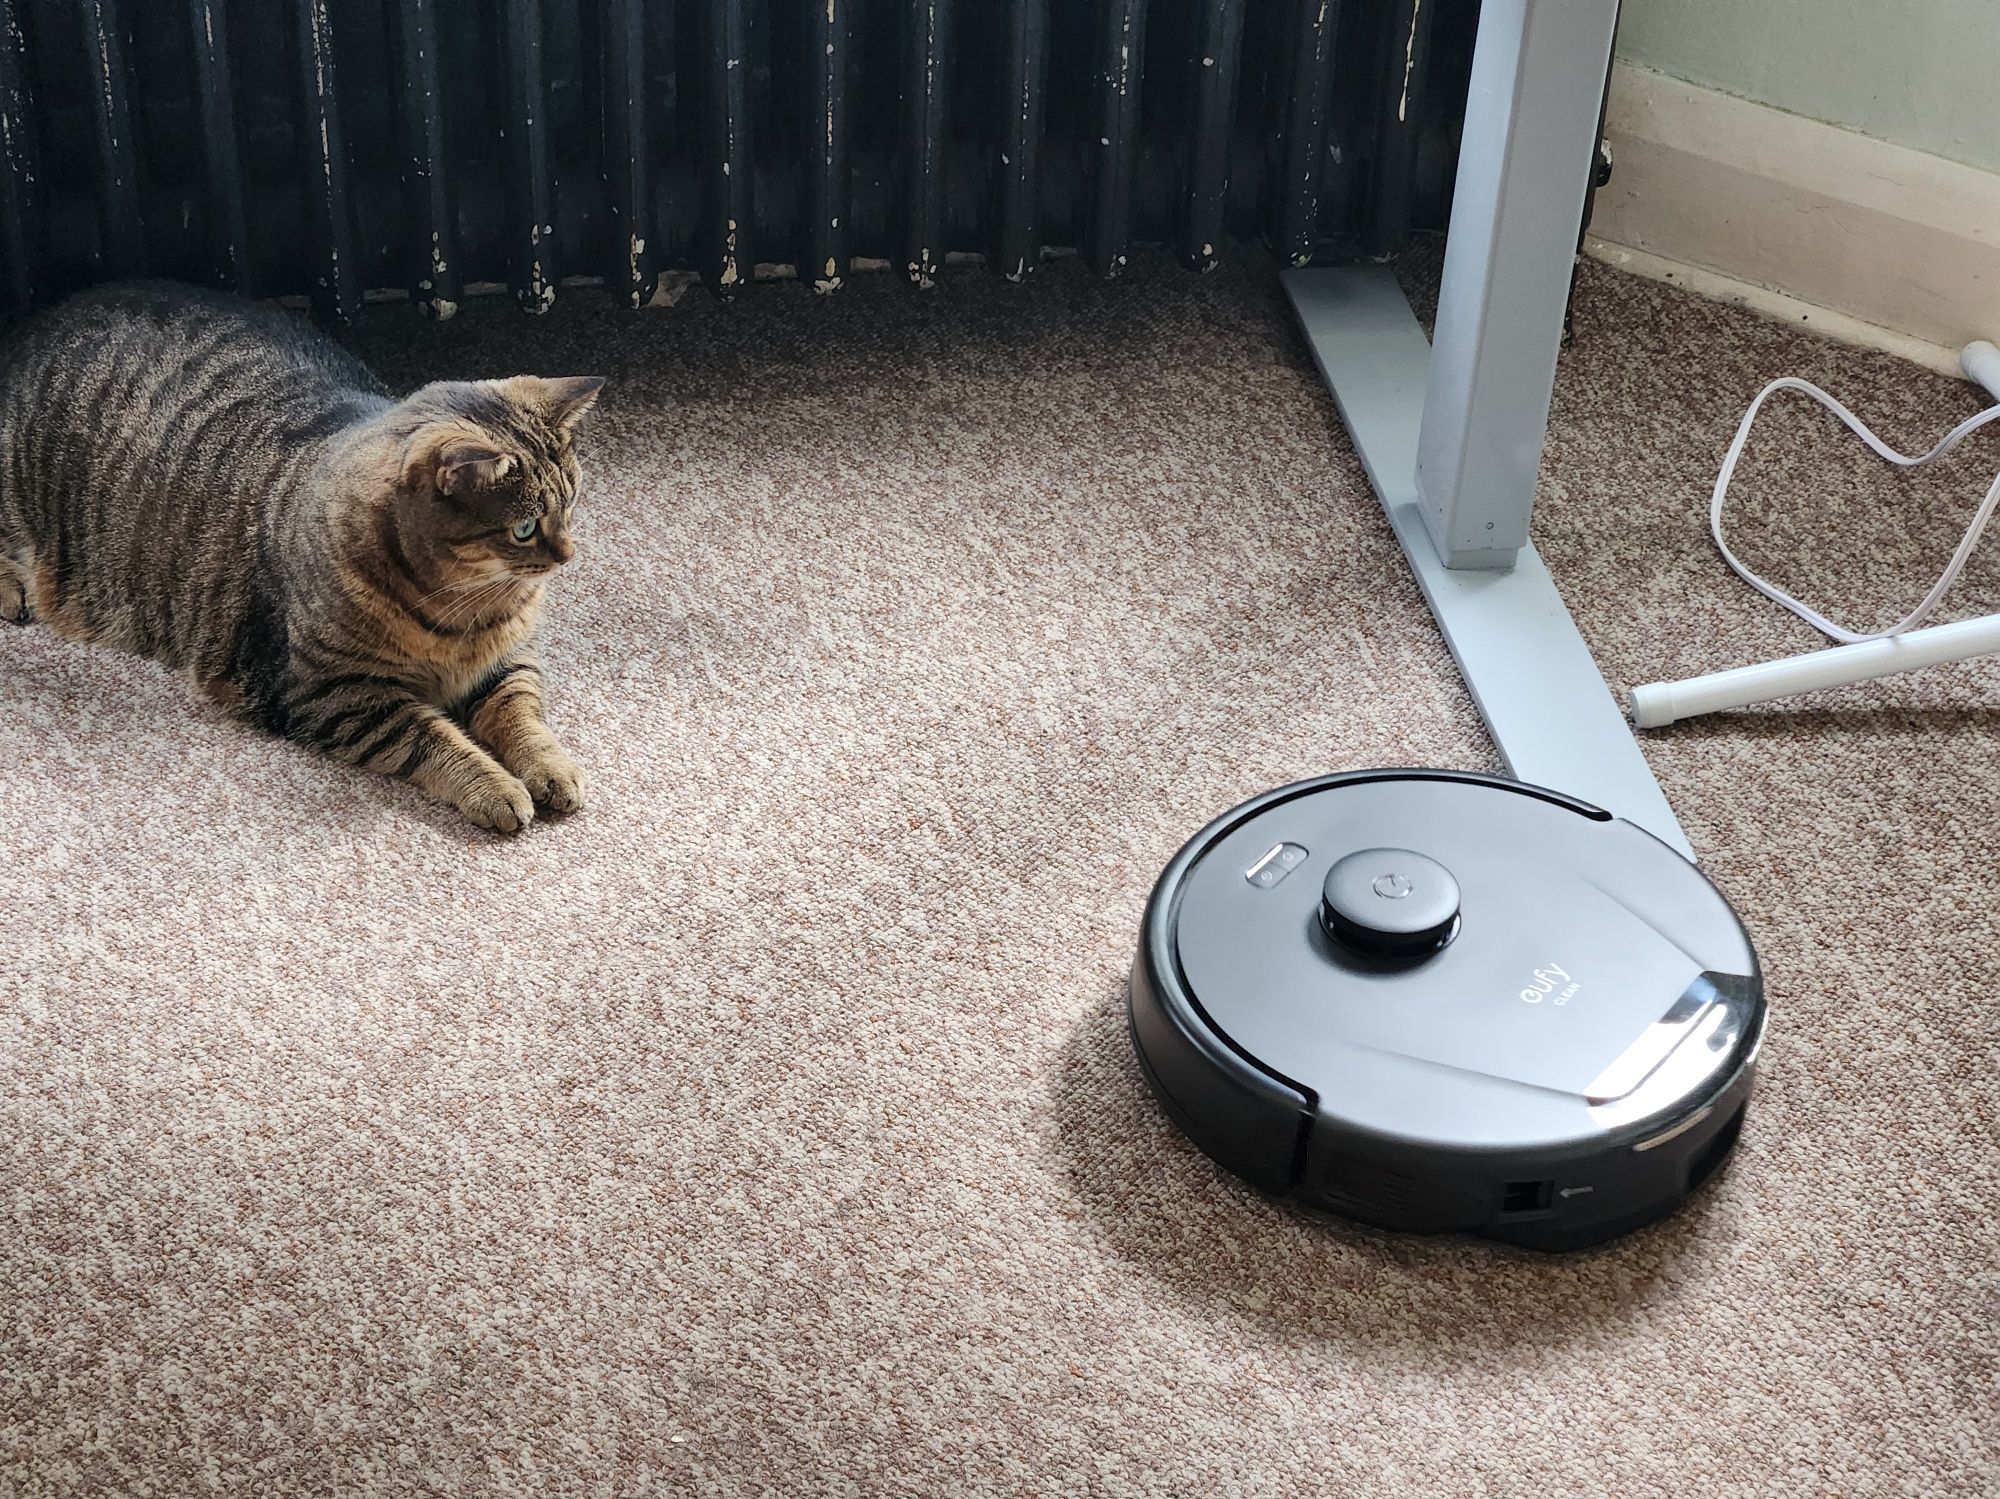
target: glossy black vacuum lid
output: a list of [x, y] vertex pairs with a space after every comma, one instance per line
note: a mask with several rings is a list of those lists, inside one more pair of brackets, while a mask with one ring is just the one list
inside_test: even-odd
[[1190, 1000], [1236, 1051], [1318, 1099], [1322, 1115], [1408, 1141], [1477, 1148], [1581, 1141], [1699, 1104], [1755, 1045], [1763, 1011], [1756, 959], [1734, 911], [1691, 863], [1634, 825], [1520, 783], [1446, 772], [1385, 772], [1329, 778], [1272, 794], [1203, 833], [1171, 899], [1155, 905]]

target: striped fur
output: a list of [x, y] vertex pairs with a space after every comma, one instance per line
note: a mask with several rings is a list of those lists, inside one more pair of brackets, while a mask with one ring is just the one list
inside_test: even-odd
[[398, 402], [352, 356], [278, 309], [166, 283], [125, 283], [86, 292], [12, 332], [0, 345], [0, 616], [159, 659], [242, 719], [358, 766], [407, 778], [483, 826], [514, 832], [541, 810], [562, 813], [581, 805], [581, 774], [546, 726], [537, 636], [548, 575], [572, 556], [569, 525], [580, 478], [571, 434], [603, 382], [531, 378], [431, 384]]

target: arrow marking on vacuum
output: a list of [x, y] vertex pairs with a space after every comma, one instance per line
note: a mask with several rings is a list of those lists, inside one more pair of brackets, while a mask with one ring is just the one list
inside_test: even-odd
[[1581, 1186], [1579, 1187], [1566, 1187], [1559, 1190], [1559, 1197], [1566, 1199], [1574, 1195], [1579, 1195], [1595, 1191], [1593, 1186]]

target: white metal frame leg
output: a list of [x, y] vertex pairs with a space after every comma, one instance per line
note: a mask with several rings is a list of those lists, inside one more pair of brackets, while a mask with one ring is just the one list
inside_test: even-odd
[[[1847, 685], [1925, 667], [2000, 652], [2000, 614], [1907, 631], [1895, 636], [1828, 648], [1780, 660], [1729, 669], [1679, 681], [1652, 683], [1634, 687], [1631, 697], [1632, 719], [1640, 728], [1658, 728], [1695, 716], [1747, 706], [1801, 693]], [[2000, 402], [2000, 349], [1983, 339], [1967, 346], [1960, 355], [1963, 372]]]
[[1285, 286], [1374, 486], [1510, 774], [1590, 801], [1645, 828], [1691, 858], [1689, 845], [1529, 538], [1529, 522], [1618, 0], [1486, 0], [1481, 11], [1434, 345], [1429, 344], [1389, 270], [1379, 267], [1288, 271]]
[[1506, 568], [1527, 544], [1559, 348], [1618, 9], [1617, 0], [1491, 0], [1481, 8], [1418, 446], [1416, 479], [1432, 540], [1449, 567]]

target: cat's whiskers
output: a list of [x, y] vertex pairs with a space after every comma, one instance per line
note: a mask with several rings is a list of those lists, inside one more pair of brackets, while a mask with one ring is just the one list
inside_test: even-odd
[[439, 628], [452, 628], [476, 618], [486, 605], [514, 586], [518, 581], [509, 574], [504, 573], [470, 592], [464, 599], [456, 599], [437, 619], [436, 623]]
[[[397, 634], [399, 622], [404, 616], [419, 611], [422, 605], [447, 594], [461, 594], [483, 587], [490, 580], [483, 575], [469, 578], [460, 578], [408, 601], [399, 600], [385, 594], [394, 607], [394, 612], [379, 618], [379, 627], [362, 649], [374, 657], [379, 665], [392, 669], [402, 664], [400, 650], [384, 656], [385, 649], [391, 648]], [[453, 599], [454, 606], [460, 601]]]
[[444, 594], [464, 591], [489, 581], [488, 575], [479, 575], [469, 578], [461, 578], [413, 599], [405, 607], [414, 608]]
[[465, 593], [463, 597], [454, 598], [450, 604], [438, 614], [432, 624], [437, 631], [449, 631], [458, 628], [460, 624], [474, 614], [497, 590], [494, 584], [483, 581]]

